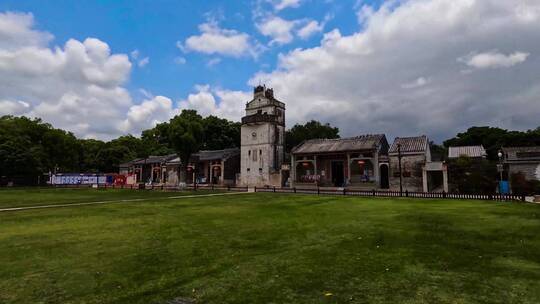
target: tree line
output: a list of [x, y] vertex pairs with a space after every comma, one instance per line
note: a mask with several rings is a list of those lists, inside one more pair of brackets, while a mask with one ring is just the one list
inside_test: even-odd
[[[56, 128], [38, 118], [7, 116], [0, 117], [0, 179], [4, 182], [16, 179], [19, 183], [34, 184], [38, 182], [38, 176], [44, 179], [43, 174], [50, 172], [118, 173], [119, 164], [138, 158], [144, 158], [154, 155], [178, 154], [182, 159], [189, 159], [190, 155], [201, 150], [217, 150], [229, 148], [240, 147], [240, 134], [241, 124], [214, 116], [203, 117], [193, 110], [184, 110], [167, 122], [158, 124], [153, 128], [143, 131], [138, 138], [129, 134], [109, 141], [77, 138], [73, 133]], [[296, 125], [286, 132], [287, 141], [286, 145], [288, 150], [306, 139], [317, 138], [339, 138], [339, 129], [316, 121], [311, 121], [303, 125]]]
[[[11, 178], [22, 178], [27, 183], [37, 183], [37, 176], [50, 172], [68, 172], [107, 173], [118, 172], [119, 164], [138, 158], [145, 158], [151, 155], [177, 154], [184, 160], [200, 150], [216, 150], [236, 147], [240, 147], [240, 132], [241, 124], [214, 116], [203, 117], [194, 110], [184, 110], [167, 122], [158, 124], [153, 128], [143, 131], [138, 138], [129, 134], [109, 141], [77, 138], [73, 133], [58, 129], [38, 118], [6, 116], [0, 117], [0, 177], [4, 180]], [[432, 149], [444, 155], [448, 146], [471, 145], [483, 145], [487, 150], [489, 160], [496, 160], [498, 150], [504, 146], [525, 146], [540, 145], [540, 127], [534, 130], [524, 131], [510, 131], [498, 128], [486, 127], [472, 127], [465, 132], [457, 134], [454, 138], [446, 140], [442, 146], [433, 145]], [[305, 140], [317, 138], [340, 138], [339, 128], [313, 120], [303, 124], [296, 124], [286, 132], [286, 151], [290, 152], [292, 148]]]

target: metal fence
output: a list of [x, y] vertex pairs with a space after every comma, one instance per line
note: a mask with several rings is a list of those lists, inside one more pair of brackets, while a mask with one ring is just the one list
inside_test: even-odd
[[359, 190], [343, 188], [342, 189], [314, 188], [292, 188], [261, 187], [255, 188], [255, 192], [290, 193], [305, 194], [328, 195], [375, 197], [398, 197], [421, 198], [444, 199], [459, 199], [482, 200], [505, 201], [525, 201], [526, 199], [524, 195], [500, 194], [470, 194], [448, 193], [444, 192], [436, 193], [400, 191]]
[[[368, 197], [393, 197], [444, 199], [459, 199], [480, 200], [503, 201], [526, 201], [525, 195], [503, 194], [467, 194], [440, 192], [435, 193], [423, 192], [367, 190], [359, 190], [344, 188], [335, 189], [318, 187], [308, 188], [303, 188], [255, 187], [253, 192], [274, 193], [281, 193], [325, 195], [357, 196]], [[184, 187], [161, 185], [146, 185], [142, 184], [128, 185], [109, 185], [103, 184], [96, 187], [100, 189], [120, 189], [143, 190], [180, 191], [186, 190], [193, 191], [202, 190], [236, 192], [249, 192], [249, 187], [207, 185], [188, 185]], [[55, 188], [87, 188], [92, 187], [91, 185], [54, 185]]]

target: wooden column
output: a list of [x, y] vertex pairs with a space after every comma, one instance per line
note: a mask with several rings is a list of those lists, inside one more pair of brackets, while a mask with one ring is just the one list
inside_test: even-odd
[[448, 181], [448, 175], [447, 166], [443, 164], [443, 184], [444, 192], [448, 193], [449, 192]]
[[348, 153], [346, 154], [347, 158], [347, 176], [346, 185], [349, 185], [351, 182], [351, 162], [350, 153]]
[[221, 173], [220, 180], [221, 178], [220, 184], [223, 185], [224, 185], [225, 182], [224, 177], [225, 165], [225, 161], [223, 160], [221, 160]]
[[296, 162], [295, 157], [292, 153], [291, 155], [291, 159], [290, 178], [291, 182], [290, 183], [290, 187], [294, 187], [296, 178]]
[[422, 170], [422, 174], [423, 188], [423, 192], [428, 192], [428, 182], [427, 171], [425, 167], [425, 165]]
[[372, 157], [372, 162], [374, 173], [375, 183], [379, 189], [380, 187], [380, 171], [378, 157], [378, 151], [376, 151], [373, 158]]

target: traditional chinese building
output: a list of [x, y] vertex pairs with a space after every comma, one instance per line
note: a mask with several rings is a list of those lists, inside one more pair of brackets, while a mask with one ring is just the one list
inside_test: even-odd
[[128, 172], [135, 175], [135, 183], [166, 184], [168, 179], [167, 163], [177, 157], [174, 153], [169, 155], [161, 156], [150, 156], [147, 158], [137, 159], [126, 164], [121, 165], [121, 172], [126, 172], [126, 166]]
[[487, 155], [485, 148], [481, 145], [476, 145], [478, 146], [461, 146], [449, 147], [448, 154], [448, 158], [451, 159], [456, 159], [460, 157], [467, 157], [471, 159], [485, 159]]
[[236, 148], [229, 149], [208, 151], [201, 151], [193, 155], [188, 167], [188, 174], [185, 181], [189, 184], [192, 184], [195, 177], [198, 184], [229, 186], [235, 185], [238, 174], [240, 170], [240, 149]]
[[535, 147], [506, 147], [502, 149], [504, 159], [504, 163], [507, 168], [510, 177], [511, 176], [516, 173], [522, 173], [526, 180], [535, 180], [540, 181], [540, 146]]
[[317, 139], [305, 141], [292, 149], [291, 168], [291, 182], [292, 186], [313, 185], [343, 187], [353, 187], [373, 189], [378, 188], [388, 188], [388, 143], [384, 134], [364, 135], [352, 138], [338, 139]]
[[394, 191], [425, 192], [448, 192], [448, 180], [447, 167], [445, 163], [432, 161], [429, 143], [427, 136], [420, 136], [416, 137], [396, 137], [389, 151], [390, 169], [390, 189]]

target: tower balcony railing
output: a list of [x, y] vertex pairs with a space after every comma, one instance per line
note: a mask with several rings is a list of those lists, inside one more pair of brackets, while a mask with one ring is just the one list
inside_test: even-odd
[[242, 124], [246, 124], [265, 123], [276, 123], [281, 124], [284, 122], [281, 122], [279, 116], [265, 113], [256, 113], [256, 114], [245, 116], [242, 119]]

